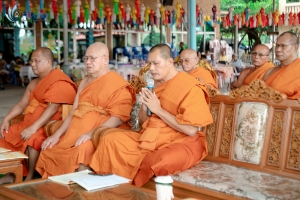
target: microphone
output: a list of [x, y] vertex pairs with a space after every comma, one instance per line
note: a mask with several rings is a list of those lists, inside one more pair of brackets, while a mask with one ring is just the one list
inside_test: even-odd
[[[147, 83], [146, 89], [147, 87], [152, 93], [154, 86], [154, 80], [152, 79], [148, 79], [146, 83]], [[151, 116], [152, 113], [151, 112], [149, 108], [147, 106], [147, 116]]]

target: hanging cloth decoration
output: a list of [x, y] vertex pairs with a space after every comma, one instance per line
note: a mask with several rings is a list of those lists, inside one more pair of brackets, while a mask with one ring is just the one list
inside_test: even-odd
[[98, 8], [99, 14], [98, 14], [100, 19], [100, 23], [104, 24], [104, 12], [103, 14], [104, 5], [102, 1], [101, 0], [98, 4]]
[[83, 7], [84, 9], [84, 22], [87, 23], [89, 19], [89, 5], [86, 1]]
[[250, 10], [248, 6], [249, 5], [247, 5], [244, 12], [245, 14], [245, 23], [248, 28], [249, 22], [249, 14]]
[[54, 18], [57, 22], [58, 15], [57, 0], [51, 0], [52, 2], [52, 10], [54, 14]]
[[112, 13], [111, 8], [107, 5], [106, 4], [105, 11], [105, 15], [107, 24], [110, 24], [111, 22], [111, 17]]
[[80, 8], [80, 12], [79, 21], [80, 23], [84, 23], [84, 9], [81, 5]]
[[113, 13], [117, 16], [119, 12], [119, 0], [113, 0], [113, 2], [114, 8]]
[[140, 21], [139, 19], [140, 25], [142, 25], [145, 19], [145, 12], [146, 8], [144, 4], [141, 4], [140, 9]]
[[120, 22], [124, 23], [126, 18], [125, 7], [123, 3], [121, 2], [120, 1], [119, 6], [121, 13], [120, 12], [121, 15]]
[[129, 5], [130, 4], [127, 4], [125, 9], [126, 15], [125, 23], [127, 24], [130, 20], [131, 8]]
[[136, 14], [136, 19], [139, 24], [140, 22], [139, 23], [140, 20], [140, 15], [141, 17], [140, 8], [140, 4], [141, 4], [140, 0], [135, 0], [134, 4], [135, 2]]
[[292, 11], [290, 11], [289, 16], [289, 26], [292, 26], [293, 22], [293, 15]]
[[166, 10], [164, 6], [163, 5], [160, 7], [161, 21], [163, 25], [167, 25], [165, 23], [165, 12]]
[[180, 28], [180, 23], [181, 19], [180, 21], [181, 15], [181, 5], [178, 1], [176, 4], [176, 27], [179, 28]]
[[62, 5], [60, 6], [59, 7], [58, 11], [59, 23], [62, 24], [63, 24], [63, 9]]
[[145, 17], [144, 22], [145, 24], [149, 24], [149, 19], [151, 10], [150, 9], [148, 5], [145, 10]]
[[134, 6], [131, 12], [131, 17], [133, 26], [134, 25], [136, 25], [137, 21], [137, 17], [136, 16], [137, 12], [135, 7]]
[[154, 25], [154, 18], [155, 12], [152, 8], [150, 11], [149, 17], [149, 21], [150, 25]]

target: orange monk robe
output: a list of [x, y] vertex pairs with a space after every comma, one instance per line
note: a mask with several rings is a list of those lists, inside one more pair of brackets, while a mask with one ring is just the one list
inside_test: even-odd
[[[168, 125], [156, 115], [152, 114], [143, 124], [143, 128], [140, 133], [134, 132], [113, 132], [101, 137], [99, 144], [90, 164], [90, 167], [98, 173], [113, 173], [130, 179], [134, 178], [145, 156], [153, 151], [189, 140], [197, 140], [200, 138], [197, 155], [189, 154], [190, 158], [196, 156], [198, 161], [204, 158], [208, 153], [207, 149], [206, 136], [201, 132], [192, 137], [179, 132]], [[195, 79], [191, 79], [189, 75], [181, 71], [172, 79], [159, 85], [154, 91], [159, 99], [162, 107], [174, 116], [179, 124], [185, 124], [199, 127], [205, 126], [213, 122], [208, 106], [209, 98], [204, 85]], [[178, 157], [175, 159], [186, 159], [186, 157]]]
[[288, 99], [297, 99], [300, 95], [300, 58], [297, 59], [287, 66], [282, 67], [278, 70], [269, 76], [265, 81], [266, 85], [267, 85], [280, 92], [284, 94], [286, 94]]
[[266, 62], [265, 64], [260, 67], [256, 69], [245, 78], [243, 82], [244, 85], [248, 85], [255, 80], [257, 80], [257, 79], [261, 80], [267, 70], [271, 68], [275, 67], [272, 62]]
[[201, 81], [203, 81], [204, 84], [209, 84], [216, 89], [218, 89], [218, 87], [210, 71], [207, 70], [202, 67], [198, 67], [193, 70], [193, 71], [189, 73], [191, 75], [197, 79]]
[[[0, 139], [0, 147], [4, 147], [9, 149], [13, 151], [20, 151], [24, 153], [28, 145], [29, 146], [33, 147], [36, 151], [40, 151], [42, 143], [46, 138], [45, 131], [43, 126], [36, 131], [28, 140], [22, 140], [21, 136], [21, 132], [25, 129], [33, 124], [37, 120], [38, 120], [45, 110], [46, 110], [48, 103], [72, 104], [75, 98], [77, 88], [76, 86], [69, 77], [59, 70], [52, 70], [46, 77], [41, 80], [30, 94], [30, 101], [24, 112], [24, 119], [19, 123], [13, 125], [9, 127], [8, 133], [3, 132], [4, 138]], [[54, 114], [51, 120], [57, 120], [61, 119], [61, 108], [60, 110]], [[27, 174], [27, 170], [25, 165], [23, 165], [23, 175], [26, 176]]]
[[[44, 177], [74, 172], [79, 166], [79, 164], [89, 165], [92, 156], [95, 150], [91, 140], [89, 140], [80, 146], [74, 147], [77, 140], [80, 136], [98, 127], [112, 116], [119, 117], [123, 122], [127, 122], [130, 118], [130, 113], [136, 97], [133, 87], [119, 75], [115, 72], [109, 72], [105, 75], [98, 78], [86, 86], [81, 92], [79, 96], [78, 107], [74, 112], [71, 123], [67, 131], [58, 144], [41, 152], [35, 169]], [[122, 124], [121, 127], [125, 127], [130, 128], [126, 124]]]
[[[46, 138], [44, 127], [39, 128], [28, 140], [24, 141], [21, 137], [21, 132], [25, 129], [30, 126], [36, 121], [37, 121], [46, 109], [48, 104], [49, 103], [72, 104], [74, 100], [76, 93], [77, 88], [76, 86], [69, 77], [59, 70], [52, 70], [46, 77], [41, 80], [30, 94], [30, 101], [24, 112], [24, 120], [17, 124], [15, 124], [9, 127], [8, 133], [4, 132], [4, 138], [0, 140], [0, 147], [8, 148], [14, 151], [19, 151], [24, 152], [28, 145], [29, 146], [33, 147], [35, 150], [40, 151], [41, 145]], [[61, 108], [52, 118], [52, 120], [59, 120], [61, 117]]]

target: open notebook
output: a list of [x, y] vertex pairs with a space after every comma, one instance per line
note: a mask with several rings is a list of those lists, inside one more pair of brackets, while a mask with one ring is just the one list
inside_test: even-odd
[[112, 186], [127, 183], [131, 182], [130, 181], [129, 179], [119, 176], [111, 174], [112, 175], [99, 176], [101, 175], [94, 175], [88, 174], [92, 171], [86, 170], [84, 171], [78, 172], [57, 176], [53, 176], [49, 177], [50, 180], [63, 184], [69, 184], [76, 183], [81, 186], [87, 190], [93, 190]]

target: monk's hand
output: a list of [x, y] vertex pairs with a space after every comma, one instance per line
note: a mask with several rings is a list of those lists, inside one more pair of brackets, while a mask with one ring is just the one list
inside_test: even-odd
[[161, 109], [161, 105], [159, 100], [155, 93], [156, 92], [151, 92], [150, 90], [146, 88], [142, 88], [142, 91], [140, 93], [141, 97], [140, 101], [148, 108], [149, 108], [152, 113], [156, 113]]
[[60, 138], [54, 135], [53, 135], [49, 137], [42, 143], [41, 149], [44, 150], [48, 149], [46, 148], [48, 147], [52, 148], [54, 145], [58, 143], [59, 139]]
[[86, 142], [86, 141], [91, 139], [92, 137], [92, 131], [89, 132], [80, 136], [77, 141], [76, 140], [75, 146], [78, 146]]
[[37, 132], [37, 129], [31, 126], [27, 127], [29, 128], [24, 129], [21, 133], [21, 138], [24, 140], [28, 140], [33, 134]]
[[4, 133], [8, 133], [9, 126], [9, 122], [8, 121], [4, 121], [1, 123], [0, 130], [0, 138], [3, 138], [4, 137]]

